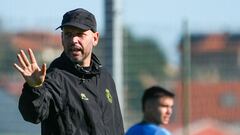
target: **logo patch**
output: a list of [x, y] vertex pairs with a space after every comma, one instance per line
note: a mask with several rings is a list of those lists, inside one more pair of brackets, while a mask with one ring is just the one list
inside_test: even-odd
[[84, 100], [89, 100], [84, 93], [79, 94], [81, 95], [81, 99]]
[[112, 97], [110, 91], [111, 90], [106, 89], [105, 91], [105, 95], [107, 99], [111, 104], [112, 102]]

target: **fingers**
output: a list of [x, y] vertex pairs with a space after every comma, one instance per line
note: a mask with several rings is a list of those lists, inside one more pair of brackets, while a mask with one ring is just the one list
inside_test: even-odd
[[35, 56], [34, 55], [32, 50], [30, 49], [28, 49], [28, 51], [30, 58], [31, 63], [37, 63], [36, 60]]
[[27, 66], [31, 65], [30, 64], [26, 55], [23, 50], [20, 50], [20, 55], [22, 60], [23, 59], [25, 65]]
[[36, 59], [32, 50], [29, 47], [28, 51], [29, 57], [30, 60], [29, 61], [24, 51], [23, 50], [19, 50], [21, 51], [17, 54], [17, 57], [19, 64], [14, 64], [14, 67], [19, 71], [24, 74], [24, 72], [28, 71], [28, 73], [30, 69], [30, 72], [34, 72], [37, 68], [38, 71], [42, 71], [41, 70], [38, 66]]
[[20, 50], [20, 54], [17, 54], [17, 57], [19, 62], [23, 68], [24, 68], [30, 65], [31, 64], [37, 64], [36, 59], [34, 55], [32, 50], [30, 49], [28, 49], [28, 51], [30, 58], [30, 63], [26, 55], [23, 50]]
[[39, 85], [39, 81], [40, 82], [42, 83], [44, 80], [46, 75], [46, 71], [47, 69], [46, 64], [43, 64], [41, 70], [37, 64], [37, 62], [33, 52], [30, 48], [29, 50], [28, 48], [29, 60], [23, 50], [20, 50], [20, 52], [17, 56], [19, 63], [19, 64], [14, 63], [14, 65], [13, 66], [21, 73], [25, 80], [31, 86]]
[[21, 73], [25, 72], [24, 71], [22, 68], [15, 63], [14, 64], [13, 66]]
[[22, 67], [26, 67], [26, 65], [20, 54], [17, 54], [17, 58], [19, 62]]

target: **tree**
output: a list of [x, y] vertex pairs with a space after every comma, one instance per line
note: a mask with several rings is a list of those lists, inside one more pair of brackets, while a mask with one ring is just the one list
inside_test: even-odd
[[[128, 110], [132, 110], [133, 112], [138, 111], [142, 112], [141, 111], [140, 99], [145, 88], [150, 86], [154, 84], [160, 84], [161, 79], [167, 77], [166, 73], [165, 72], [165, 68], [167, 64], [166, 56], [163, 51], [158, 45], [156, 41], [148, 37], [141, 38], [137, 37], [134, 37], [132, 33], [126, 30], [124, 32], [125, 37], [124, 38], [124, 76], [125, 84], [127, 87], [127, 100], [124, 100], [128, 102], [127, 103], [127, 108]], [[136, 113], [132, 114], [136, 116]], [[134, 121], [136, 120], [132, 120], [130, 121]], [[142, 113], [137, 113], [140, 114]], [[129, 117], [132, 118], [134, 117]]]

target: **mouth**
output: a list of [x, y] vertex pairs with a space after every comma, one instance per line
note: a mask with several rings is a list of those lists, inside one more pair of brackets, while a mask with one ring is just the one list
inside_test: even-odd
[[82, 49], [81, 48], [73, 47], [75, 48], [70, 48], [69, 51], [71, 54], [76, 55], [80, 53], [82, 53]]
[[167, 116], [165, 117], [164, 118], [165, 121], [169, 121], [170, 119], [171, 118]]

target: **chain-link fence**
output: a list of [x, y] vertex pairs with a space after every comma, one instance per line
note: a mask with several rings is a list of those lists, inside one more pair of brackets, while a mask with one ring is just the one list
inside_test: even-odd
[[[195, 32], [179, 35], [179, 41], [175, 45], [180, 55], [178, 58], [179, 64], [174, 66], [169, 62], [168, 55], [176, 55], [165, 51], [163, 46], [170, 46], [167, 44], [159, 43], [158, 37], [139, 36], [126, 27], [123, 31], [123, 97], [124, 101], [122, 110], [124, 115], [125, 131], [133, 124], [142, 121], [141, 101], [141, 97], [145, 89], [154, 85], [160, 85], [174, 92], [176, 96], [173, 115], [170, 124], [165, 127], [171, 131], [173, 135], [235, 135], [240, 134], [240, 76], [240, 33], [227, 33], [223, 32], [213, 33], [195, 33]], [[0, 35], [0, 43], [1, 47], [0, 54], [0, 117], [0, 135], [40, 135], [40, 125], [35, 125], [24, 121], [18, 110], [18, 100], [21, 90], [23, 82], [23, 78], [12, 68], [12, 64], [17, 61], [16, 54], [20, 49], [26, 50], [28, 48], [32, 48], [35, 53], [39, 63], [46, 62], [48, 66], [50, 62], [61, 53], [62, 49], [61, 44], [60, 33], [51, 32], [42, 30], [8, 32], [1, 30]], [[99, 44], [94, 51], [99, 57], [103, 64], [109, 63], [112, 59], [108, 52], [109, 48], [106, 48], [104, 35], [102, 35]], [[172, 29], [165, 29], [154, 27], [156, 31], [172, 31]]]

